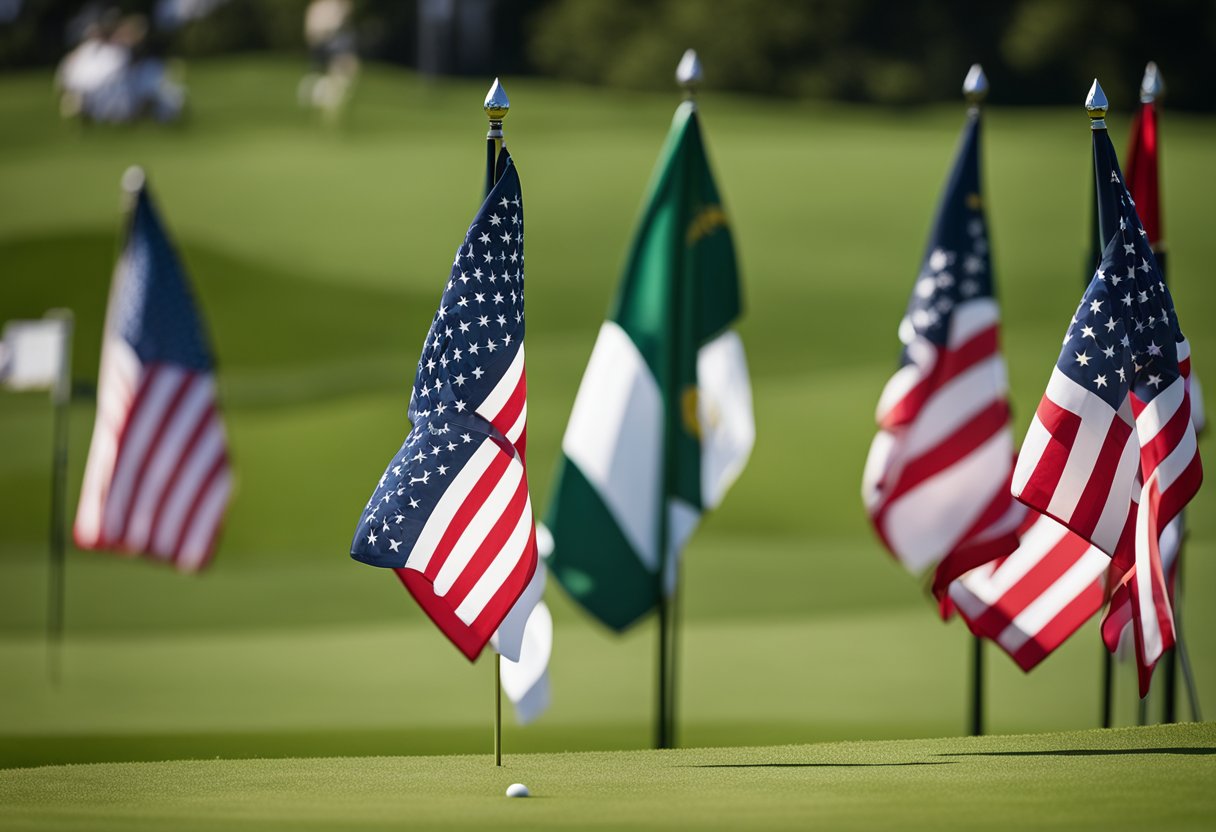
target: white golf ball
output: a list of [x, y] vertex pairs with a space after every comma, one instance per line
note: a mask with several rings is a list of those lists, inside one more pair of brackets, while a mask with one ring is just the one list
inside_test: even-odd
[[513, 783], [506, 790], [506, 797], [527, 797], [531, 795], [527, 786], [521, 783]]

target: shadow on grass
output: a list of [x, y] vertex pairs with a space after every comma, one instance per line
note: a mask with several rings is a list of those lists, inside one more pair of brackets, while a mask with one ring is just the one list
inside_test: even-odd
[[955, 761], [913, 761], [909, 762], [879, 763], [818, 763], [812, 762], [778, 763], [720, 764], [706, 764], [686, 766], [696, 768], [718, 768], [789, 767], [794, 768], [817, 767], [880, 767], [903, 766], [934, 766], [955, 764]]
[[1216, 747], [1152, 747], [1133, 749], [1068, 749], [1033, 751], [958, 752], [938, 754], [943, 757], [983, 757], [987, 756], [1000, 757], [1035, 756], [1097, 756], [1151, 754], [1172, 755], [1216, 755]]

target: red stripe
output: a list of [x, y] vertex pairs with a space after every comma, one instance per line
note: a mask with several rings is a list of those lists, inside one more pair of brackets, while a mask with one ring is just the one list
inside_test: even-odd
[[1095, 580], [1073, 599], [1049, 622], [1039, 632], [1018, 650], [1010, 655], [1023, 671], [1028, 672], [1062, 644], [1102, 607], [1103, 592], [1100, 580]]
[[1193, 430], [1191, 418], [1189, 397], [1184, 396], [1182, 402], [1159, 432], [1146, 444], [1141, 446], [1141, 465], [1145, 478], [1180, 445], [1189, 430]]
[[429, 561], [424, 573], [429, 582], [433, 582], [461, 535], [493, 491], [509, 466], [512, 457], [498, 452], [463, 502], [454, 514]]
[[151, 460], [160, 452], [162, 440], [166, 431], [176, 416], [182, 402], [192, 385], [194, 374], [187, 372], [182, 375], [176, 389], [172, 393], [148, 444], [143, 458], [139, 463], [124, 514], [115, 539], [127, 546], [126, 533], [142, 490]]
[[190, 507], [184, 516], [183, 522], [177, 532], [172, 549], [172, 559], [176, 562], [181, 553], [182, 547], [205, 495], [209, 492], [213, 482], [227, 466], [227, 456], [225, 451], [218, 456], [193, 497]]
[[882, 507], [878, 513], [879, 518], [899, 498], [932, 477], [937, 475], [969, 456], [1008, 424], [1009, 408], [1005, 400], [997, 400], [990, 404], [952, 434], [907, 464], [902, 471], [899, 478], [884, 499]]
[[1161, 494], [1158, 509], [1158, 520], [1162, 528], [1175, 518], [1198, 492], [1203, 480], [1203, 470], [1200, 456], [1197, 450], [1176, 480]]
[[521, 477], [511, 498], [501, 514], [480, 544], [472, 557], [444, 595], [445, 600], [455, 609], [461, 604], [469, 592], [504, 548], [511, 534], [518, 525], [528, 498], [528, 484], [526, 478]]
[[987, 631], [999, 626], [998, 632], [1020, 614], [1060, 580], [1082, 557], [1089, 548], [1089, 543], [1074, 534], [1066, 534], [1060, 541], [1043, 555], [1031, 569], [1002, 595], [997, 604], [979, 618], [983, 620], [991, 614], [1004, 622], [982, 623], [983, 628]]
[[1070, 526], [1079, 534], [1088, 539], [1094, 531], [1111, 496], [1111, 484], [1115, 481], [1117, 470], [1129, 437], [1133, 428], [1116, 414], [1109, 425], [1105, 439], [1089, 475], [1081, 496], [1073, 510]]
[[117, 436], [114, 463], [102, 487], [103, 491], [97, 539], [90, 548], [113, 548], [116, 541], [109, 538], [106, 533], [106, 520], [114, 478], [121, 466], [127, 437], [135, 414], [141, 406], [149, 388], [151, 380], [157, 373], [157, 368], [153, 366], [146, 369], [142, 367], [138, 386], [122, 419], [122, 423], [117, 432]]
[[1057, 405], [1045, 395], [1041, 400], [1035, 415], [1050, 435], [1050, 439], [1045, 446], [1033, 472], [1024, 485], [1018, 498], [1024, 503], [1044, 513], [1058, 485], [1081, 424], [1079, 416]]
[[526, 403], [526, 373], [522, 370], [515, 388], [508, 399], [500, 410], [490, 422], [505, 435], [516, 422]]
[[977, 333], [965, 343], [953, 349], [938, 349], [937, 360], [931, 372], [909, 390], [901, 400], [888, 410], [880, 422], [880, 427], [889, 430], [912, 422], [929, 398], [944, 385], [973, 366], [995, 354], [998, 348], [997, 324]]
[[506, 579], [474, 622], [473, 627], [481, 629], [488, 629], [491, 635], [510, 611], [531, 581], [538, 564], [536, 548], [535, 525], [533, 522], [531, 533], [523, 551], [523, 555]]
[[160, 526], [165, 505], [171, 495], [178, 486], [179, 478], [196, 451], [197, 446], [211, 425], [216, 413], [214, 400], [202, 411], [200, 419], [183, 445], [177, 464], [167, 480], [154, 509], [149, 538], [149, 549], [153, 546]]
[[939, 606], [944, 615], [948, 614], [947, 607], [940, 607], [941, 601], [947, 597], [949, 585], [955, 580], [973, 569], [1009, 554], [1017, 549], [1019, 538], [1017, 531], [1012, 529], [1008, 532], [988, 540], [975, 543], [969, 542], [999, 521], [1012, 509], [1014, 501], [1009, 490], [1010, 476], [974, 524], [960, 539], [960, 544], [945, 556], [935, 571], [932, 591], [939, 601]]

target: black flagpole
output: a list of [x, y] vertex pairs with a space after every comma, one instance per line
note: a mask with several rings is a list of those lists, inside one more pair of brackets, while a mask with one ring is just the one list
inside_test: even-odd
[[71, 359], [74, 319], [71, 310], [61, 309], [51, 311], [48, 316], [61, 320], [61, 356], [58, 374], [51, 395], [53, 407], [53, 438], [50, 529], [47, 638], [49, 678], [54, 686], [60, 682], [60, 662], [65, 620], [66, 481], [69, 434], [69, 413], [71, 397]]
[[[985, 699], [984, 648], [983, 639], [977, 635], [972, 635], [971, 675], [971, 693], [969, 731], [972, 736], [980, 736], [984, 734], [984, 709]], [[973, 64], [965, 78], [962, 90], [969, 106], [969, 117], [979, 120], [980, 116], [981, 106], [989, 90], [988, 82], [980, 64]]]
[[[509, 100], [497, 77], [495, 79], [482, 105], [489, 121], [489, 128], [486, 136], [487, 148], [484, 196], [488, 197], [497, 181], [497, 168], [498, 158], [505, 145], [503, 133], [503, 123], [510, 106]], [[502, 767], [501, 657], [495, 652], [493, 657], [494, 667], [494, 711], [493, 748], [495, 767]]]

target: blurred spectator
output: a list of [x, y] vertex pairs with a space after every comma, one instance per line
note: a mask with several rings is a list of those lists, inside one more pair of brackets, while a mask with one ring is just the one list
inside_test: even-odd
[[66, 117], [77, 117], [94, 122], [119, 123], [150, 117], [162, 122], [175, 120], [181, 116], [185, 102], [185, 88], [168, 78], [164, 61], [149, 49], [147, 20], [138, 14], [122, 19], [110, 11], [87, 25], [81, 42], [62, 60], [56, 75], [56, 85], [61, 93], [61, 113]]
[[304, 24], [305, 39], [310, 52], [313, 70], [300, 81], [298, 95], [301, 105], [318, 109], [332, 120], [339, 116], [359, 71], [359, 61], [356, 51], [356, 38], [351, 18], [352, 6], [350, 0], [312, 0], [306, 10]]

